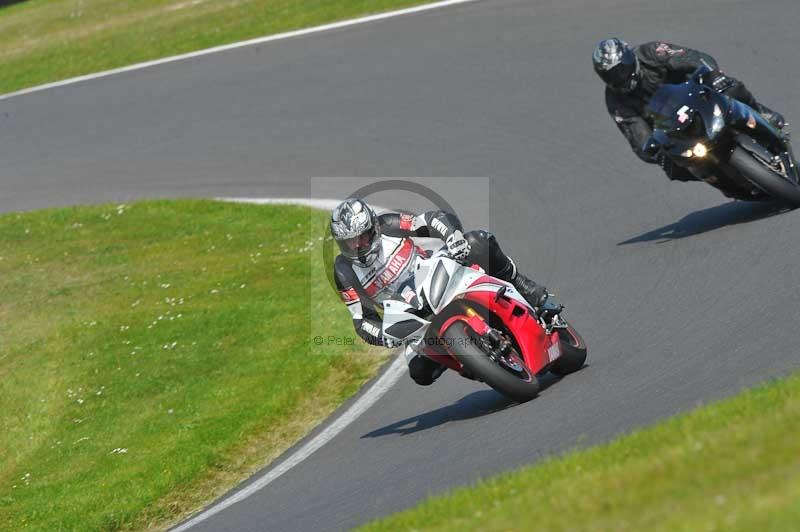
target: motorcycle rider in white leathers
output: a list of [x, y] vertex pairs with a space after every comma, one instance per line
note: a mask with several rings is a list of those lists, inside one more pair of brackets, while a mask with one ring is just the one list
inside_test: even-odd
[[[547, 289], [518, 272], [515, 263], [503, 253], [494, 236], [486, 231], [472, 231], [464, 233], [460, 222], [455, 215], [442, 211], [431, 211], [418, 215], [407, 212], [390, 212], [379, 215], [361, 199], [350, 198], [339, 204], [331, 213], [331, 233], [342, 253], [335, 258], [334, 275], [338, 291], [351, 314], [357, 334], [369, 344], [396, 347], [393, 341], [382, 334], [382, 320], [380, 312], [383, 301], [395, 294], [410, 298], [416, 295], [412, 292], [415, 259], [426, 252], [412, 241], [411, 237], [431, 237], [443, 240], [452, 258], [466, 265], [477, 264], [490, 275], [509, 282], [535, 307], [540, 307], [547, 298]], [[417, 354], [409, 363], [410, 376], [419, 385], [431, 385], [447, 367]]]

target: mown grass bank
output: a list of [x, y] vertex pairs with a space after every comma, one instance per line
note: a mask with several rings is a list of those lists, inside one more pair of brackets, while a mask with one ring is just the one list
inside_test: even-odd
[[372, 376], [381, 358], [365, 353], [360, 342], [315, 346], [313, 335], [354, 337], [348, 314], [326, 283], [319, 257], [327, 214], [300, 207], [243, 205], [205, 201], [155, 201], [129, 205], [69, 208], [0, 216], [0, 526], [4, 530], [111, 530], [162, 526], [227, 489], [297, 440]]
[[332, 22], [338, 20], [424, 3], [419, 0], [28, 0], [0, 8], [0, 94], [53, 81], [266, 35]]
[[531, 530], [554, 531], [567, 530], [594, 531], [690, 530], [790, 531], [800, 528], [800, 374], [788, 379], [766, 385], [617, 439], [612, 443], [561, 457], [426, 501], [418, 507], [361, 528], [366, 531], [425, 530]]

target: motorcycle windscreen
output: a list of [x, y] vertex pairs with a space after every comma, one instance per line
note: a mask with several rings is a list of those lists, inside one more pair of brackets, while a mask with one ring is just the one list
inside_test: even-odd
[[655, 131], [662, 131], [671, 139], [677, 142], [679, 147], [686, 143], [690, 144], [700, 141], [704, 138], [713, 139], [723, 128], [725, 123], [720, 105], [724, 105], [719, 96], [698, 84], [689, 82], [679, 85], [666, 85], [655, 94], [648, 107], [648, 115], [652, 122]]
[[692, 119], [696, 113], [697, 100], [693, 96], [697, 91], [702, 90], [701, 86], [690, 82], [674, 85], [665, 85], [654, 94], [648, 103], [647, 114], [652, 123], [654, 129], [662, 129], [666, 131], [679, 131], [691, 125]]

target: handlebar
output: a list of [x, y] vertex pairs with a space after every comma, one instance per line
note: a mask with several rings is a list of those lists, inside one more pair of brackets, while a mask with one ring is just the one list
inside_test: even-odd
[[705, 85], [704, 80], [704, 76], [710, 72], [715, 71], [709, 65], [703, 62], [703, 64], [695, 70], [689, 78], [702, 85]]

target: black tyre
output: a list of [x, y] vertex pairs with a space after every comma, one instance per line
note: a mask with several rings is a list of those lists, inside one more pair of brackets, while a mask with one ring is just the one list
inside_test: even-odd
[[561, 350], [562, 354], [553, 364], [550, 369], [551, 373], [562, 376], [572, 373], [580, 369], [584, 366], [587, 355], [587, 348], [583, 339], [571, 325], [567, 324], [567, 329], [558, 329]]
[[518, 357], [514, 360], [516, 368], [507, 366], [494, 360], [480, 348], [479, 343], [474, 339], [477, 335], [462, 322], [457, 321], [446, 329], [443, 334], [446, 344], [454, 356], [465, 368], [470, 373], [500, 393], [519, 403], [529, 401], [538, 395], [539, 389], [539, 383], [536, 376]]
[[800, 188], [779, 174], [757, 159], [749, 151], [737, 146], [730, 157], [729, 164], [746, 178], [776, 200], [786, 203], [794, 207], [800, 207]]

